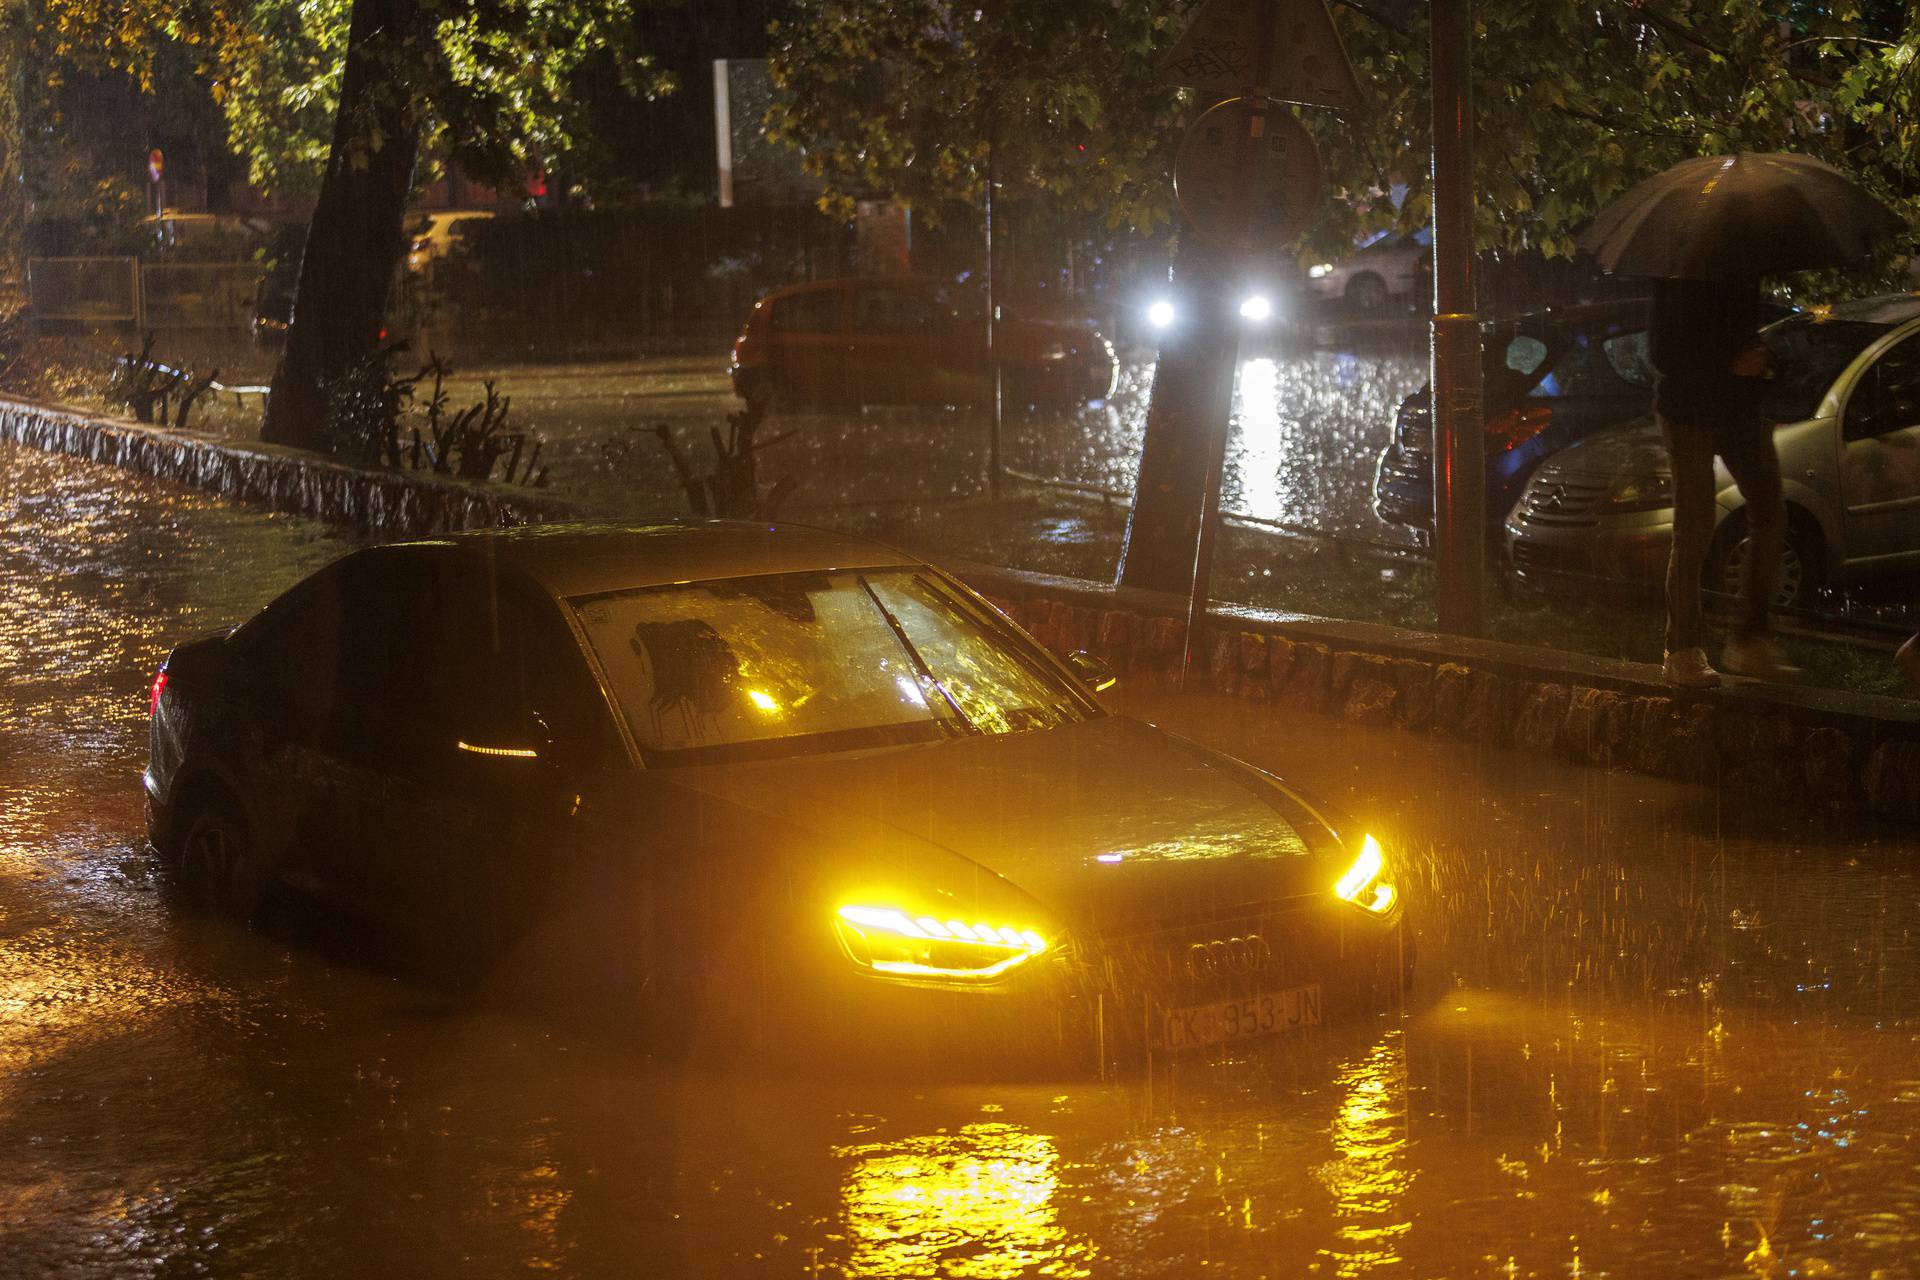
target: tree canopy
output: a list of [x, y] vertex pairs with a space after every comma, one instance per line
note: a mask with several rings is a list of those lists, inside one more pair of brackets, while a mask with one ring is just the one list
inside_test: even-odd
[[[1687, 156], [1739, 150], [1808, 152], [1837, 165], [1910, 216], [1920, 210], [1920, 9], [1891, 0], [1815, 4], [1796, 0], [1592, 0], [1585, 4], [1476, 4], [1474, 58], [1478, 232], [1482, 247], [1569, 256], [1578, 225], [1633, 182]], [[1168, 173], [1193, 94], [1157, 83], [1154, 66], [1193, 12], [1143, 0], [1061, 0], [1057, 3], [802, 0], [776, 29], [775, 76], [787, 94], [767, 122], [824, 182], [830, 207], [867, 193], [894, 193], [928, 214], [978, 200], [990, 134], [1003, 193], [1103, 212], [1113, 224], [1149, 233], [1166, 226], [1173, 210]], [[1368, 228], [1420, 226], [1428, 218], [1429, 118], [1426, 5], [1415, 0], [1339, 0], [1331, 8], [1363, 88], [1363, 106], [1342, 116], [1304, 107], [1299, 113], [1319, 142], [1328, 191], [1309, 242], [1332, 250]]]
[[[422, 119], [424, 153], [457, 162], [472, 176], [507, 184], [543, 167], [565, 168], [573, 154], [594, 143], [582, 130], [574, 79], [591, 72], [598, 83], [643, 100], [671, 91], [673, 82], [638, 44], [636, 15], [629, 0], [421, 0], [423, 38], [391, 44], [385, 56], [393, 63], [379, 79], [382, 94], [403, 95]], [[150, 90], [162, 58], [186, 50], [224, 117], [230, 144], [256, 186], [280, 195], [312, 195], [331, 152], [353, 0], [41, 0], [37, 21], [50, 55], [84, 70], [120, 69]]]

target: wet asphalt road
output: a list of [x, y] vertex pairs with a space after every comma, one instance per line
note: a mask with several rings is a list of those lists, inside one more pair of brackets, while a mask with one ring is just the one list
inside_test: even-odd
[[329, 952], [182, 916], [169, 903], [143, 842], [138, 801], [147, 679], [173, 639], [241, 616], [346, 545], [333, 533], [60, 460], [0, 451], [0, 1276], [1190, 1276], [1913, 1276], [1920, 1249], [1920, 832], [1816, 825], [1723, 808], [1702, 791], [1205, 699], [1122, 697], [1131, 709], [1283, 772], [1350, 806], [1401, 852], [1424, 971], [1409, 1009], [1235, 1062], [1192, 1061], [1148, 1080], [928, 1086], [666, 1071], [632, 1047], [507, 1011], [463, 1008]]

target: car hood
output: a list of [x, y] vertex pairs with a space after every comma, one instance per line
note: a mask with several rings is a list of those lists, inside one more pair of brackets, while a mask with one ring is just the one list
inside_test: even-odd
[[1654, 419], [1646, 418], [1583, 439], [1554, 455], [1541, 470], [1541, 476], [1610, 480], [1619, 477], [1664, 474], [1669, 471], [1669, 460], [1660, 429]]
[[[1042, 732], [977, 737], [884, 752], [809, 757], [677, 771], [676, 784], [792, 824], [850, 854], [871, 847], [874, 861], [938, 876], [942, 860], [923, 857], [936, 848], [965, 862], [946, 861], [947, 875], [978, 867], [1003, 878], [1069, 925], [1113, 932], [1226, 913], [1251, 905], [1324, 892], [1331, 880], [1332, 833], [1295, 796], [1248, 767], [1129, 718], [1112, 716]], [[904, 837], [923, 856], [902, 860], [896, 837]]]

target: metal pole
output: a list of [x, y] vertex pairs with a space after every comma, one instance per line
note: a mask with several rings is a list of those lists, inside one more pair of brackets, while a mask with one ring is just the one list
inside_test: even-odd
[[1434, 442], [1434, 545], [1436, 568], [1436, 612], [1441, 630], [1474, 637], [1484, 633], [1485, 514], [1481, 352], [1475, 311], [1471, 69], [1471, 0], [1430, 0], [1433, 139], [1432, 162], [1434, 308], [1431, 326], [1431, 375]]
[[1003, 417], [1002, 377], [996, 342], [998, 301], [995, 278], [995, 262], [993, 228], [994, 181], [994, 133], [990, 127], [987, 148], [984, 208], [986, 300], [986, 354], [990, 383], [989, 398], [988, 477], [990, 495], [997, 499], [1000, 495], [1002, 479], [1001, 440]]

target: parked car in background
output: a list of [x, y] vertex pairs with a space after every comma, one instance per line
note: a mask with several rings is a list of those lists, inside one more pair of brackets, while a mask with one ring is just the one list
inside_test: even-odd
[[317, 894], [424, 959], [471, 958], [483, 970], [561, 948], [567, 994], [593, 1001], [599, 1023], [637, 1020], [671, 1053], [714, 1039], [753, 1054], [827, 1044], [868, 1061], [897, 1053], [924, 1064], [978, 1051], [1096, 1063], [1108, 1045], [1166, 1053], [1236, 1043], [1364, 1014], [1395, 996], [1412, 972], [1394, 859], [1360, 826], [1277, 778], [1100, 706], [1111, 672], [1089, 655], [1057, 660], [974, 592], [929, 565], [872, 542], [806, 528], [711, 521], [628, 527], [532, 527], [364, 549], [319, 570], [242, 625], [176, 647], [152, 684], [151, 760], [144, 776], [151, 838], [191, 901], [245, 919], [271, 890]]
[[[1650, 411], [1653, 373], [1647, 359], [1648, 299], [1638, 298], [1553, 309], [1482, 324], [1486, 509], [1489, 531], [1496, 534], [1531, 473], [1548, 455], [1589, 434]], [[1377, 460], [1372, 507], [1381, 520], [1428, 532], [1433, 520], [1433, 436], [1430, 386], [1424, 385], [1399, 403], [1391, 440]]]
[[407, 263], [409, 271], [420, 272], [430, 269], [433, 263], [449, 254], [474, 224], [492, 220], [496, 214], [487, 210], [457, 210], [428, 213], [419, 217], [408, 228], [409, 244]]
[[1344, 261], [1328, 261], [1307, 265], [1305, 272], [1308, 295], [1323, 302], [1341, 302], [1356, 312], [1376, 312], [1395, 302], [1415, 302], [1424, 297], [1432, 281], [1431, 231], [1426, 227], [1410, 233], [1386, 232], [1369, 242]]
[[[984, 315], [974, 294], [961, 287], [918, 276], [828, 280], [778, 290], [757, 301], [732, 351], [730, 371], [735, 392], [749, 401], [767, 397], [780, 407], [856, 407], [863, 404], [968, 404], [981, 402], [989, 391]], [[1007, 403], [1058, 406], [1106, 399], [1113, 391], [1118, 366], [1112, 345], [1094, 326], [1080, 321], [1008, 317], [995, 328], [1004, 395]]]
[[[1761, 409], [1774, 422], [1789, 519], [1777, 598], [1779, 604], [1807, 604], [1819, 589], [1920, 567], [1920, 296], [1896, 294], [1797, 313], [1762, 330], [1778, 364]], [[1590, 585], [1595, 577], [1652, 586], [1662, 581], [1672, 530], [1670, 468], [1657, 424], [1647, 420], [1580, 440], [1539, 467], [1505, 524], [1511, 566], [1522, 579], [1549, 584], [1569, 578]], [[1724, 467], [1717, 467], [1716, 527], [1703, 580], [1709, 590], [1735, 591], [1748, 546], [1742, 499]]]

